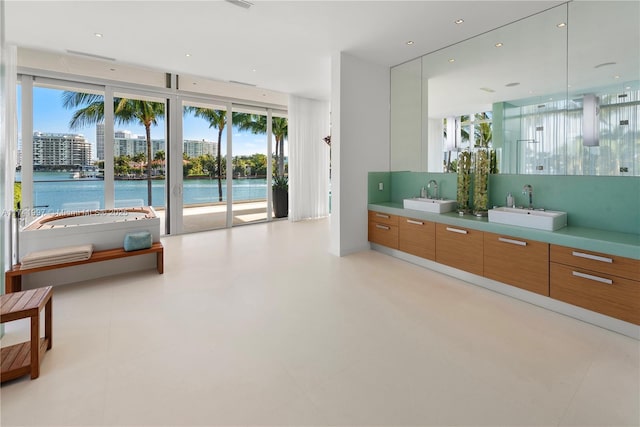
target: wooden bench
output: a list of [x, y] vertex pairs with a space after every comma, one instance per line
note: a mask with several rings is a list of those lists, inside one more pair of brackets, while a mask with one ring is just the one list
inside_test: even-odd
[[20, 264], [13, 265], [13, 268], [5, 273], [5, 294], [22, 291], [22, 276], [28, 274], [44, 271], [104, 261], [128, 257], [155, 253], [157, 257], [157, 263], [156, 267], [159, 274], [163, 274], [163, 253], [164, 249], [161, 243], [157, 242], [147, 249], [132, 251], [126, 251], [122, 248], [111, 249], [93, 252], [91, 258], [81, 261], [77, 261], [51, 265], [26, 269], [22, 269]]

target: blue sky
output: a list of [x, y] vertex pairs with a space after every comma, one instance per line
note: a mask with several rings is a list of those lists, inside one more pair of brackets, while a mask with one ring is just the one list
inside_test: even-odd
[[[89, 127], [70, 130], [68, 124], [75, 110], [65, 109], [62, 105], [62, 90], [34, 87], [34, 107], [33, 130], [45, 133], [67, 133], [71, 132], [84, 135], [87, 140], [92, 144], [94, 158], [96, 154], [95, 141], [96, 143], [95, 125]], [[233, 131], [234, 155], [249, 155], [257, 153], [267, 154], [266, 135], [254, 135], [248, 132]], [[210, 129], [208, 124], [205, 120], [188, 115], [184, 117], [183, 128], [183, 138], [187, 139], [212, 141], [217, 142], [217, 129]], [[131, 124], [121, 125], [116, 125], [116, 130], [127, 130], [137, 135], [144, 135], [145, 131], [143, 126]], [[159, 121], [157, 126], [151, 127], [152, 139], [164, 139], [164, 121]], [[223, 151], [226, 146], [226, 128], [222, 139]], [[18, 104], [20, 104], [20, 86], [18, 86]], [[21, 131], [20, 114], [19, 116], [19, 131]]]

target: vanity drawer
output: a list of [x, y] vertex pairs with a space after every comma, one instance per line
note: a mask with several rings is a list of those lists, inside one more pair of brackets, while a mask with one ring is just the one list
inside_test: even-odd
[[436, 226], [436, 261], [443, 264], [466, 271], [479, 275], [483, 275], [483, 232], [481, 231], [438, 223]]
[[550, 263], [550, 296], [555, 299], [625, 321], [640, 325], [640, 282], [623, 278], [610, 274], [602, 273], [556, 263]]
[[398, 226], [389, 225], [372, 222], [369, 222], [368, 231], [368, 238], [370, 242], [375, 243], [395, 249], [398, 249]]
[[368, 211], [368, 238], [370, 242], [375, 243], [395, 249], [398, 249], [398, 217], [399, 216], [372, 211]]
[[430, 260], [435, 260], [435, 223], [423, 220], [403, 217], [399, 217], [399, 249], [404, 252], [418, 256]]
[[370, 223], [372, 222], [389, 225], [396, 226], [398, 225], [398, 216], [389, 214], [372, 211], [368, 211], [368, 219]]
[[484, 276], [488, 278], [549, 297], [549, 244], [535, 241], [490, 233], [484, 232]]
[[640, 260], [638, 260], [578, 249], [555, 245], [551, 245], [550, 260], [557, 263], [578, 267], [593, 271], [605, 273], [637, 281], [640, 281]]

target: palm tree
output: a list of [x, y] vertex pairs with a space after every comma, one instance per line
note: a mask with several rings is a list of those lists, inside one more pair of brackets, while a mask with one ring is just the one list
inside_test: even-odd
[[[272, 133], [276, 139], [275, 156], [277, 167], [277, 176], [284, 177], [284, 141], [288, 136], [288, 123], [287, 118], [279, 117], [272, 117]], [[255, 134], [266, 134], [267, 130], [267, 116], [242, 113], [234, 113], [233, 117], [234, 125], [240, 130], [248, 130]]]
[[[146, 159], [152, 159], [151, 133], [149, 128], [156, 125], [159, 118], [164, 116], [164, 104], [162, 103], [124, 98], [114, 98], [114, 118], [118, 124], [139, 123], [145, 127], [147, 148]], [[62, 94], [64, 108], [80, 108], [74, 112], [69, 124], [70, 130], [85, 126], [102, 122], [104, 118], [104, 99], [102, 95], [66, 91]], [[147, 161], [147, 177], [148, 205], [152, 206], [152, 186], [151, 161]]]
[[223, 200], [222, 195], [222, 171], [221, 148], [221, 143], [222, 133], [226, 125], [226, 111], [222, 110], [216, 110], [198, 107], [185, 107], [185, 113], [190, 112], [194, 114], [194, 116], [204, 119], [209, 122], [209, 128], [218, 129], [217, 142], [218, 140], [217, 149], [216, 161], [217, 169], [218, 193], [220, 202]]

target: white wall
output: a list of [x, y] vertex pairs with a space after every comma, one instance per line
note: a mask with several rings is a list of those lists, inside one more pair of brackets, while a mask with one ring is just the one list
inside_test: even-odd
[[332, 97], [331, 101], [332, 159], [331, 253], [341, 256], [369, 248], [367, 233], [367, 172], [372, 171], [389, 171], [389, 142], [390, 68], [367, 62], [345, 53], [336, 53], [332, 58]]

